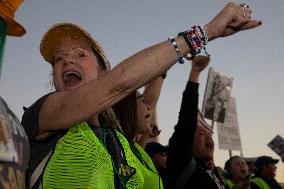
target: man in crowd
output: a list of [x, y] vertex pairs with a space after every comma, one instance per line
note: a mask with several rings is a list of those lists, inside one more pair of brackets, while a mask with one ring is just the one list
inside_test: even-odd
[[276, 168], [275, 164], [276, 164], [280, 161], [277, 159], [273, 159], [272, 157], [266, 156], [261, 156], [257, 158], [255, 164], [256, 169], [256, 173], [251, 182], [251, 189], [282, 189], [282, 188], [277, 182], [275, 179], [276, 173]]
[[185, 91], [184, 91], [177, 125], [175, 126], [175, 130], [169, 142], [169, 149], [167, 163], [167, 176], [166, 183], [169, 188], [193, 188], [191, 187], [206, 189], [224, 189], [225, 187], [221, 179], [218, 175], [211, 171], [209, 167], [207, 167], [206, 162], [213, 160], [214, 146], [214, 142], [212, 138], [212, 131], [210, 127], [203, 119], [201, 114], [198, 110], [198, 100], [199, 76], [204, 69], [208, 66], [210, 58], [206, 56], [196, 56], [193, 60], [188, 82]]

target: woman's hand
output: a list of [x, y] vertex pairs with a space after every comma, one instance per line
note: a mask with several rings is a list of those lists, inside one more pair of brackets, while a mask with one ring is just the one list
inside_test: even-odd
[[212, 40], [219, 37], [225, 37], [233, 34], [242, 30], [245, 30], [254, 28], [260, 25], [261, 25], [262, 22], [257, 20], [251, 20], [251, 18], [252, 10], [246, 5], [237, 5], [236, 3], [230, 2], [225, 6], [223, 10], [221, 10], [217, 16], [206, 25], [205, 24], [205, 29], [208, 35], [209, 40]]

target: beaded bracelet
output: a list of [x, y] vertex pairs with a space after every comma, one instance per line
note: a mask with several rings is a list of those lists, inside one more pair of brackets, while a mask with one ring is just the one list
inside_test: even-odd
[[184, 57], [188, 60], [192, 60], [196, 55], [200, 53], [202, 49], [203, 49], [208, 56], [210, 56], [207, 52], [205, 46], [208, 42], [208, 37], [204, 28], [202, 25], [197, 25], [199, 26], [193, 26], [186, 31], [179, 33], [178, 36], [182, 36], [186, 42], [191, 52]]
[[176, 39], [174, 38], [168, 38], [168, 39], [171, 43], [172, 46], [175, 50], [178, 57], [178, 62], [181, 64], [185, 63], [184, 62], [183, 57], [180, 51], [179, 50], [178, 45], [177, 47]]
[[182, 32], [178, 34], [178, 36], [182, 36], [186, 42], [190, 50], [190, 54], [193, 54], [191, 55], [196, 54], [197, 54], [197, 53], [190, 40], [187, 36], [187, 33], [186, 32]]

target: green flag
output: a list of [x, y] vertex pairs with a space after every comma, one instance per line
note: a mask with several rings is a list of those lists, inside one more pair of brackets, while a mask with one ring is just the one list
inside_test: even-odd
[[3, 59], [4, 53], [5, 44], [6, 40], [6, 35], [7, 25], [5, 21], [0, 17], [0, 77], [1, 75], [1, 71]]

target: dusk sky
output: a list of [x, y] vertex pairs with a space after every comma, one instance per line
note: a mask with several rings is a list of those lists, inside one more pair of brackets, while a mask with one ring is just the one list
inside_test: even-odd
[[[118, 1], [110, 0], [51, 0], [47, 1], [39, 0], [26, 0], [18, 10], [15, 18], [26, 28], [27, 33], [21, 38], [7, 37], [6, 45], [2, 69], [0, 87], [0, 95], [21, 120], [23, 112], [23, 105], [27, 107], [49, 91], [48, 86], [51, 80], [50, 74], [51, 70], [50, 65], [44, 61], [39, 52], [39, 44], [43, 35], [51, 25], [60, 22], [70, 22], [80, 25], [95, 37], [102, 45], [113, 67], [131, 55], [153, 44], [166, 40], [193, 25], [207, 23], [229, 2], [224, 0], [204, 0], [200, 1], [182, 0], [171, 1], [167, 0], [122, 0]], [[278, 0], [269, 1], [263, 0], [244, 0], [236, 3], [248, 3], [253, 11], [252, 17], [263, 21], [263, 25], [258, 28], [236, 34], [227, 38], [216, 39], [207, 45], [207, 50], [211, 55], [211, 66], [216, 70], [233, 77], [232, 95], [236, 101], [243, 153], [244, 157], [254, 157], [262, 155], [268, 155], [278, 159], [280, 157], [267, 147], [267, 143], [278, 134], [284, 138], [284, 84], [284, 39], [283, 35], [284, 27], [284, 0]], [[160, 141], [165, 146], [173, 132], [173, 128], [177, 120], [182, 94], [185, 87], [190, 69], [190, 62], [183, 65], [177, 63], [168, 72], [158, 104], [158, 122], [161, 130]], [[218, 149], [217, 131], [216, 126], [214, 138], [216, 144], [215, 157], [216, 165], [223, 167], [225, 162], [229, 157], [228, 151]], [[200, 91], [199, 107], [202, 107], [203, 97], [207, 78], [208, 68], [201, 74], [199, 93]], [[278, 181], [284, 182], [284, 164], [279, 161], [277, 175]], [[233, 151], [236, 156], [241, 152]]]

